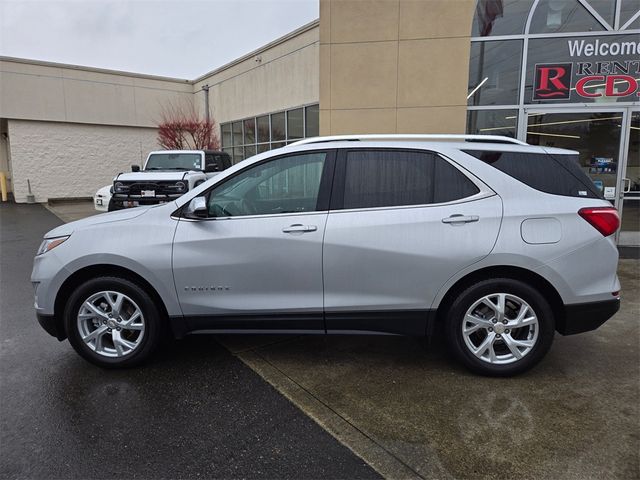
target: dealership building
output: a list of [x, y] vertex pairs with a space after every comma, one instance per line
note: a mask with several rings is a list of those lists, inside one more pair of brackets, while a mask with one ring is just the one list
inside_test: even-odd
[[462, 133], [507, 135], [534, 144], [578, 150], [582, 167], [623, 216], [619, 244], [640, 246], [640, 0], [320, 0], [320, 19], [196, 79], [177, 79], [14, 58], [0, 57], [0, 171], [6, 172], [16, 202], [25, 202], [30, 190], [38, 203], [60, 198], [88, 197], [122, 171], [142, 162], [150, 150], [158, 149], [155, 130], [166, 107], [192, 104], [203, 117], [207, 112], [218, 124], [222, 147], [237, 161], [309, 136], [366, 133]]

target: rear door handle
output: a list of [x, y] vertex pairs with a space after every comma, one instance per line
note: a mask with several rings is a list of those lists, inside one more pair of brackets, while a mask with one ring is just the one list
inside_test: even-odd
[[288, 233], [297, 233], [312, 232], [317, 230], [317, 226], [313, 225], [311, 225], [293, 224], [288, 227], [284, 227], [281, 232]]
[[454, 224], [459, 224], [475, 222], [479, 221], [479, 216], [475, 215], [469, 215], [467, 216], [459, 214], [454, 214], [449, 217], [443, 218], [442, 221], [443, 223]]

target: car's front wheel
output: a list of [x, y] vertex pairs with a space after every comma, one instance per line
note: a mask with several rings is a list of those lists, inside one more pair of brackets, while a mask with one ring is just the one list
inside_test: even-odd
[[128, 367], [137, 365], [148, 359], [160, 342], [162, 321], [161, 315], [148, 293], [138, 285], [126, 279], [117, 277], [103, 277], [89, 280], [77, 288], [68, 300], [65, 311], [65, 327], [70, 343], [82, 357], [95, 364], [107, 368]]
[[492, 376], [506, 376], [518, 374], [531, 368], [539, 362], [548, 351], [552, 343], [555, 330], [555, 323], [552, 310], [546, 299], [535, 289], [522, 281], [504, 278], [486, 280], [469, 287], [459, 295], [450, 308], [446, 326], [449, 345], [458, 359], [474, 372]]

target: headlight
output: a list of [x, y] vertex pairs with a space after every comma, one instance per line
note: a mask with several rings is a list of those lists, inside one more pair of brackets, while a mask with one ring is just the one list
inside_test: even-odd
[[124, 192], [129, 190], [129, 186], [127, 185], [125, 185], [121, 182], [115, 182], [113, 187], [115, 192], [118, 193]]
[[175, 187], [178, 191], [182, 191], [181, 192], [186, 190], [187, 186], [184, 182], [180, 181], [178, 181], [177, 183], [176, 181]]
[[64, 237], [59, 237], [47, 239], [44, 239], [39, 248], [36, 255], [41, 255], [49, 251], [58, 246], [68, 239], [70, 237], [65, 235]]

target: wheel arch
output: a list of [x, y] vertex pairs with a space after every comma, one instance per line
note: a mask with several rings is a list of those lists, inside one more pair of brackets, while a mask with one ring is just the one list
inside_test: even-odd
[[547, 299], [554, 313], [556, 325], [560, 324], [564, 321], [565, 310], [563, 301], [559, 293], [547, 279], [532, 271], [522, 267], [507, 265], [501, 265], [499, 266], [489, 266], [469, 273], [458, 280], [449, 288], [436, 309], [436, 323], [442, 325], [446, 319], [449, 310], [454, 300], [468, 287], [480, 281], [495, 278], [507, 278], [524, 282], [536, 289]]
[[63, 315], [67, 300], [75, 288], [91, 278], [110, 276], [120, 277], [135, 283], [151, 296], [164, 319], [168, 319], [168, 313], [167, 308], [159, 293], [149, 282], [136, 272], [121, 266], [110, 264], [95, 264], [79, 269], [72, 274], [63, 282], [56, 295], [54, 306], [54, 316], [59, 322], [66, 337], [67, 333], [64, 329]]

